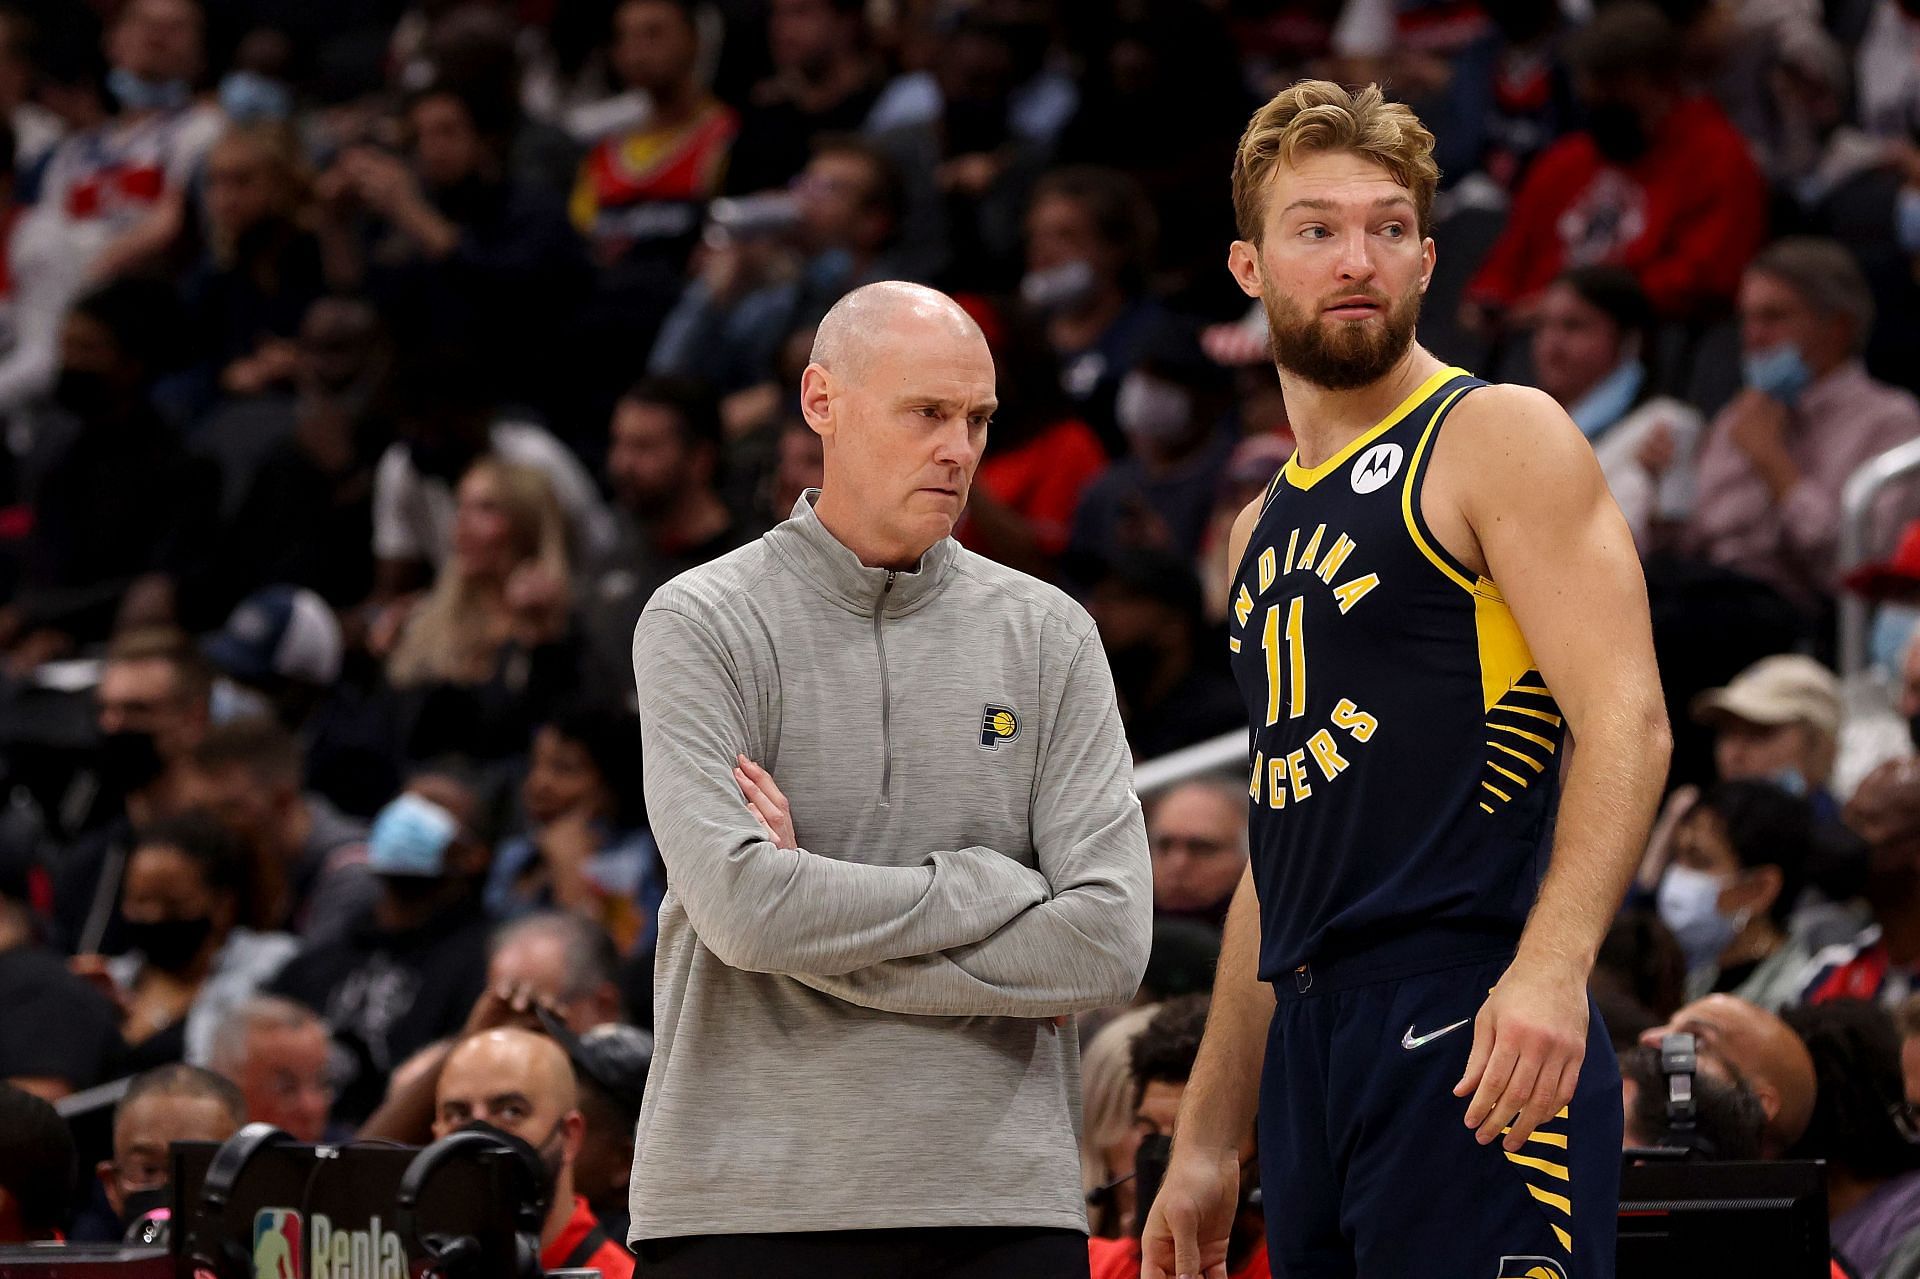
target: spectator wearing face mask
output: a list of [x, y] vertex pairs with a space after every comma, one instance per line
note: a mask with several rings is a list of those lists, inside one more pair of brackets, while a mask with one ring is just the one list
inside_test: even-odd
[[1725, 782], [1707, 791], [1681, 821], [1671, 840], [1672, 857], [1656, 892], [1660, 917], [1678, 941], [1688, 964], [1687, 996], [1692, 999], [1714, 991], [1727, 992], [1771, 1011], [1799, 998], [1807, 963], [1817, 946], [1791, 929], [1793, 907], [1798, 899], [1814, 835], [1808, 803], [1764, 782]]
[[[1645, 294], [1631, 274], [1619, 267], [1579, 267], [1562, 275], [1543, 293], [1531, 342], [1536, 384], [1563, 406], [1592, 445], [1610, 489], [1643, 551], [1651, 545], [1654, 522], [1684, 519], [1691, 502], [1691, 453], [1702, 423], [1698, 411], [1676, 399], [1657, 393], [1648, 363], [1652, 315]], [[1663, 464], [1656, 472], [1641, 461], [1642, 448], [1657, 436]]]
[[1587, 124], [1541, 153], [1516, 193], [1506, 227], [1469, 285], [1464, 321], [1477, 328], [1494, 318], [1521, 327], [1535, 319], [1543, 290], [1567, 268], [1606, 263], [1623, 266], [1638, 279], [1658, 316], [1679, 319], [1710, 312], [1733, 297], [1742, 267], [1762, 243], [1766, 228], [1764, 184], [1744, 140], [1714, 101], [1687, 89], [1681, 65], [1682, 41], [1668, 20], [1650, 3], [1620, 3], [1605, 7], [1573, 41], [1569, 53]]
[[75, 957], [76, 970], [107, 979], [124, 1009], [123, 1032], [130, 1047], [130, 1064], [142, 1069], [179, 1060], [202, 1066], [210, 1060], [214, 1033], [229, 1011], [275, 976], [299, 947], [288, 934], [252, 930], [254, 877], [244, 861], [241, 846], [205, 813], [188, 813], [146, 828], [136, 836], [121, 893], [129, 953], [109, 962], [89, 954]]
[[1230, 390], [1225, 374], [1203, 356], [1192, 333], [1177, 322], [1162, 317], [1139, 335], [1131, 366], [1119, 380], [1113, 411], [1128, 452], [1088, 485], [1074, 518], [1067, 554], [1067, 570], [1084, 582], [1097, 577], [1100, 568], [1129, 551], [1150, 551], [1195, 563], [1207, 533], [1216, 495], [1236, 442], [1220, 425]]
[[1776, 242], [1755, 259], [1740, 285], [1739, 307], [1745, 388], [1710, 423], [1698, 458], [1696, 506], [1678, 541], [1681, 553], [1760, 582], [1805, 611], [1836, 589], [1841, 492], [1848, 477], [1865, 461], [1920, 434], [1920, 405], [1911, 394], [1871, 378], [1858, 356], [1873, 326], [1873, 303], [1862, 273], [1844, 248], [1832, 241], [1798, 238]]
[[436, 1140], [475, 1122], [486, 1123], [535, 1145], [546, 1168], [552, 1203], [541, 1233], [541, 1265], [548, 1270], [590, 1266], [606, 1279], [630, 1279], [634, 1272], [633, 1256], [606, 1234], [584, 1197], [576, 1194], [575, 1166], [583, 1145], [585, 1125], [575, 1075], [565, 1052], [551, 1039], [521, 1029], [497, 1029], [466, 1039], [449, 1054], [439, 1076], [433, 1132]]
[[393, 1068], [423, 1047], [461, 1028], [484, 988], [489, 922], [480, 906], [479, 892], [492, 852], [473, 828], [480, 802], [471, 784], [445, 770], [421, 772], [376, 818], [368, 842], [368, 867], [381, 881], [380, 895], [343, 935], [310, 943], [288, 963], [269, 990], [308, 1005], [324, 1017], [350, 1064], [335, 1111], [336, 1118], [353, 1122], [373, 1112]]
[[170, 1145], [186, 1141], [223, 1143], [246, 1123], [245, 1101], [232, 1083], [208, 1070], [186, 1065], [167, 1065], [136, 1076], [114, 1110], [112, 1159], [100, 1162], [95, 1169], [118, 1224], [109, 1232], [96, 1233], [93, 1238], [119, 1238], [127, 1226], [148, 1213], [168, 1205], [172, 1198]]

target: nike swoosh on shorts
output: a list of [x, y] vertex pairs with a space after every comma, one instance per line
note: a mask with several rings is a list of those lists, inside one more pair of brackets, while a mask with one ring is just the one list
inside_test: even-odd
[[1468, 1018], [1418, 1036], [1414, 1035], [1414, 1026], [1410, 1024], [1401, 1041], [1401, 1048], [1411, 1051], [1467, 1025], [1472, 1019]]

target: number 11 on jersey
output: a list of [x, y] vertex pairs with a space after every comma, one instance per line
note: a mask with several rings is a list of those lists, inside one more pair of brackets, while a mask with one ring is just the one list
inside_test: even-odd
[[[1289, 602], [1285, 633], [1288, 667], [1289, 718], [1300, 718], [1305, 714], [1306, 706], [1303, 624], [1304, 597], [1297, 596]], [[1263, 626], [1262, 647], [1265, 658], [1268, 690], [1266, 725], [1275, 725], [1279, 720], [1281, 685], [1281, 641], [1279, 615], [1280, 606], [1276, 604], [1266, 610]]]

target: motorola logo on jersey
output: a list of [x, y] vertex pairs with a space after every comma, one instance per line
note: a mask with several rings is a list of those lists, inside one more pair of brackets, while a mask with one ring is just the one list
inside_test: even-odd
[[1363, 495], [1376, 491], [1392, 481], [1400, 468], [1405, 454], [1400, 444], [1388, 442], [1375, 445], [1364, 452], [1356, 461], [1351, 473], [1351, 485], [1354, 492]]

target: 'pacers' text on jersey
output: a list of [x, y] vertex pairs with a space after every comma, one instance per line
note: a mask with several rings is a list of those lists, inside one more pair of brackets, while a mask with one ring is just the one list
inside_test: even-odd
[[1272, 981], [1303, 964], [1361, 951], [1415, 933], [1454, 933], [1495, 946], [1516, 941], [1544, 872], [1557, 796], [1563, 720], [1496, 585], [1461, 566], [1433, 537], [1420, 508], [1421, 487], [1441, 424], [1462, 396], [1483, 383], [1452, 367], [1430, 378], [1383, 421], [1311, 471], [1290, 460], [1271, 487], [1232, 588], [1228, 646], [1251, 723], [1250, 844], [1262, 915], [1261, 977]]

